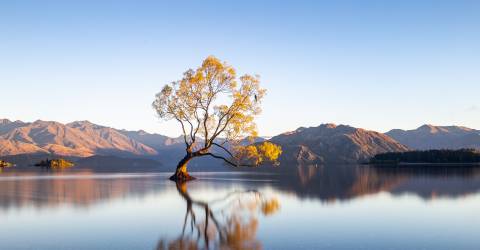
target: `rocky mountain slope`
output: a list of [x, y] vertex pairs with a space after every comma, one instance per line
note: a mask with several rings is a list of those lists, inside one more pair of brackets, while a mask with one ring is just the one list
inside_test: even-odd
[[480, 130], [473, 129], [459, 126], [444, 126], [424, 125], [416, 129], [410, 130], [393, 129], [385, 134], [401, 143], [413, 149], [419, 149], [423, 150], [430, 149], [449, 149], [472, 148], [480, 149]]
[[408, 150], [408, 148], [389, 137], [380, 133], [352, 127], [344, 125], [323, 124], [317, 127], [300, 128], [292, 132], [285, 133], [271, 138], [271, 141], [282, 146], [283, 152], [281, 159], [281, 163], [315, 164], [324, 163], [355, 163], [367, 160], [377, 153]]
[[67, 125], [51, 121], [44, 121], [38, 120], [32, 123], [12, 122], [4, 119], [0, 125], [0, 155], [11, 155], [31, 153], [50, 153], [60, 155], [85, 157], [99, 154], [132, 155], [153, 155], [157, 154], [156, 150], [132, 139], [114, 129], [93, 124], [86, 121], [71, 123]]
[[[99, 125], [86, 121], [78, 121], [66, 124], [50, 121], [37, 121], [30, 123], [18, 121], [14, 122], [5, 119], [0, 121], [0, 155], [11, 155], [41, 153], [78, 157], [87, 157], [95, 155], [150, 158], [158, 160], [167, 166], [176, 164], [185, 152], [183, 138], [172, 138], [158, 134], [151, 134], [144, 131], [132, 131], [120, 130]], [[281, 145], [284, 152], [280, 158], [281, 163], [286, 165], [334, 163], [355, 163], [366, 160], [377, 153], [393, 151], [405, 151], [407, 148], [384, 134], [343, 125], [324, 124], [318, 127], [306, 128], [300, 128], [295, 131], [272, 137], [271, 141]], [[205, 157], [192, 163], [192, 166], [205, 165], [222, 165], [218, 160]], [[264, 138], [256, 138], [256, 142], [264, 141]]]

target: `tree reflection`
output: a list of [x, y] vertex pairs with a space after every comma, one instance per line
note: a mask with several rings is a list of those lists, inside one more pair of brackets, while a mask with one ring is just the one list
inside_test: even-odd
[[266, 216], [273, 215], [279, 210], [280, 206], [278, 199], [274, 198], [268, 198], [257, 190], [238, 191], [232, 192], [219, 199], [208, 202], [203, 201], [192, 198], [187, 189], [187, 183], [176, 183], [176, 188], [180, 195], [186, 202], [186, 210], [181, 233], [179, 237], [173, 240], [161, 239], [157, 245], [157, 250], [172, 249], [184, 249], [188, 250], [205, 249], [223, 249], [227, 250], [248, 249], [261, 249], [262, 245], [256, 237], [258, 226], [258, 213]]

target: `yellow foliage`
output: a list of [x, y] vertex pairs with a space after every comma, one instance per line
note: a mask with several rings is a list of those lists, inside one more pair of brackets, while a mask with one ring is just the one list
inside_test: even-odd
[[267, 216], [275, 213], [279, 210], [280, 206], [278, 199], [274, 198], [271, 199], [266, 201], [262, 204], [261, 209], [263, 214]]
[[[260, 87], [259, 76], [245, 75], [238, 77], [234, 68], [213, 56], [209, 56], [203, 61], [202, 65], [195, 70], [189, 69], [183, 74], [183, 78], [170, 84], [165, 85], [157, 95], [152, 105], [161, 119], [166, 120], [175, 120], [180, 123], [182, 130], [187, 152], [195, 156], [211, 154], [210, 150], [211, 146], [218, 146], [231, 155], [235, 155], [228, 150], [239, 147], [224, 148], [225, 143], [233, 144], [248, 136], [258, 136], [255, 118], [261, 111], [260, 104], [267, 91]], [[242, 153], [250, 159], [255, 159], [254, 163], [258, 164], [266, 160], [276, 160], [281, 152], [279, 148], [270, 143], [261, 147], [256, 146], [246, 147]], [[203, 143], [197, 143], [198, 136], [202, 139]], [[220, 145], [216, 143], [220, 138], [223, 143]]]
[[238, 160], [242, 160], [247, 161], [251, 164], [255, 165], [259, 165], [265, 163], [265, 162], [276, 163], [278, 159], [282, 152], [282, 150], [280, 146], [267, 141], [259, 144], [254, 144], [246, 146], [239, 146], [235, 149], [237, 154], [236, 157]]
[[6, 167], [10, 167], [13, 165], [11, 163], [1, 160], [0, 161], [0, 167], [3, 167], [1, 168]]
[[74, 165], [73, 163], [61, 158], [57, 159], [55, 159], [49, 160], [50, 159], [40, 161], [39, 163], [35, 164], [35, 166], [49, 167], [52, 168], [60, 168], [73, 167]]
[[208, 141], [219, 136], [235, 139], [256, 133], [256, 126], [253, 118], [261, 112], [260, 104], [267, 90], [260, 88], [258, 76], [244, 75], [238, 78], [235, 69], [213, 56], [209, 56], [205, 59], [200, 67], [195, 70], [187, 70], [181, 80], [165, 85], [161, 92], [157, 94], [153, 106], [160, 118], [167, 120], [174, 119], [181, 123], [188, 144], [192, 143], [197, 135], [201, 135]]
[[270, 142], [265, 142], [257, 146], [259, 153], [264, 156], [263, 157], [269, 161], [275, 161], [278, 159], [282, 152], [282, 150], [280, 146]]

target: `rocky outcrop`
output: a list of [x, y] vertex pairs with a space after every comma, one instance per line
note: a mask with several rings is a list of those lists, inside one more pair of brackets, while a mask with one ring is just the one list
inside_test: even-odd
[[343, 125], [327, 124], [323, 124], [317, 127], [300, 128], [292, 132], [285, 133], [272, 138], [271, 141], [282, 146], [283, 154], [281, 161], [289, 163], [295, 162], [301, 164], [316, 164], [321, 162], [328, 163], [356, 163], [366, 161], [376, 154], [386, 152], [400, 152], [408, 150], [408, 148], [389, 137], [380, 133]]

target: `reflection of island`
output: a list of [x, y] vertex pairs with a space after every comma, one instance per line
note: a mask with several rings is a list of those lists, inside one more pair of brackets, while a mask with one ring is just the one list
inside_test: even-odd
[[[186, 183], [177, 183], [177, 189], [180, 195], [185, 201], [187, 207], [182, 231], [179, 237], [173, 240], [161, 239], [157, 245], [157, 249], [249, 249], [261, 249], [261, 243], [256, 239], [256, 235], [258, 224], [257, 213], [261, 212], [264, 215], [270, 215], [276, 212], [279, 208], [279, 203], [277, 199], [268, 199], [259, 192], [254, 190], [239, 192], [233, 192], [220, 199], [207, 202], [193, 199], [188, 192]], [[200, 213], [196, 213], [197, 208]]]

